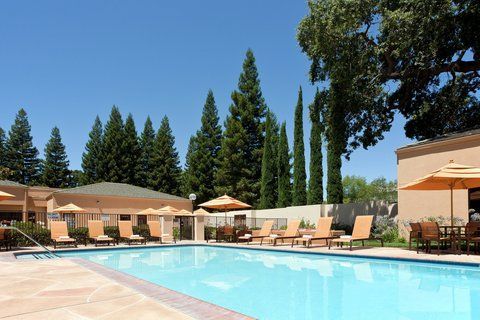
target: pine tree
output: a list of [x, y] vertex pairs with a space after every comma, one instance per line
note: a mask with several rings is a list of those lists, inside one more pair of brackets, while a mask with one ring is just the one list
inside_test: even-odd
[[298, 101], [295, 109], [294, 124], [294, 154], [293, 177], [293, 195], [292, 202], [293, 206], [299, 206], [307, 204], [306, 183], [305, 161], [304, 146], [303, 123], [303, 105], [302, 88], [300, 87], [298, 94]]
[[230, 108], [230, 114], [225, 123], [225, 132], [222, 144], [221, 161], [217, 176], [217, 193], [223, 193], [227, 192], [243, 201], [255, 206], [259, 200], [261, 168], [264, 139], [264, 120], [266, 113], [266, 107], [260, 86], [260, 82], [253, 52], [249, 49], [243, 64], [243, 70], [239, 78], [238, 91], [234, 91], [231, 96], [233, 102]]
[[346, 148], [346, 128], [344, 116], [345, 115], [343, 107], [342, 97], [337, 97], [339, 90], [336, 90], [336, 84], [332, 84], [330, 89], [325, 119], [327, 124], [326, 128], [327, 146], [327, 202], [331, 204], [339, 204], [343, 203], [343, 191], [341, 167], [342, 167], [342, 156]]
[[123, 182], [134, 185], [138, 185], [138, 173], [141, 169], [139, 160], [141, 155], [141, 150], [139, 144], [138, 137], [133, 117], [130, 113], [125, 122], [124, 132], [125, 134], [122, 146], [123, 151], [125, 160], [123, 169], [124, 173], [124, 178]]
[[278, 181], [278, 194], [277, 207], [287, 207], [291, 205], [292, 197], [291, 173], [290, 156], [288, 143], [288, 139], [286, 131], [286, 124], [284, 121], [281, 127], [280, 132], [278, 143], [278, 155], [277, 159]]
[[191, 140], [189, 147], [189, 152], [187, 155], [187, 163], [185, 171], [185, 177], [183, 193], [186, 197], [190, 192], [195, 192], [197, 196], [197, 203], [202, 203], [216, 196], [214, 188], [214, 182], [218, 168], [218, 155], [221, 146], [222, 132], [219, 122], [218, 112], [213, 93], [210, 89], [208, 93], [203, 109], [201, 122], [202, 122], [201, 128]]
[[44, 152], [45, 156], [44, 165], [43, 176], [42, 180], [44, 185], [55, 188], [65, 188], [70, 186], [71, 180], [71, 171], [68, 169], [69, 163], [65, 149], [65, 146], [62, 142], [60, 132], [58, 127], [53, 127], [50, 138], [46, 145]]
[[103, 154], [103, 127], [100, 118], [97, 116], [95, 119], [93, 127], [89, 134], [89, 139], [85, 147], [85, 151], [82, 156], [82, 164], [83, 174], [79, 177], [81, 177], [81, 184], [85, 185], [103, 181], [104, 173], [102, 169], [101, 165]]
[[116, 106], [113, 105], [109, 119], [105, 126], [103, 141], [103, 155], [100, 164], [101, 169], [104, 173], [102, 179], [108, 182], [122, 182], [128, 179], [124, 171], [126, 164], [126, 160], [123, 147], [122, 147], [125, 137], [125, 132], [124, 125], [120, 111]]
[[5, 133], [3, 129], [1, 127], [0, 129], [0, 167], [5, 167], [6, 161], [6, 144]]
[[153, 149], [155, 138], [155, 132], [153, 128], [152, 122], [149, 116], [148, 116], [145, 123], [143, 131], [141, 135], [139, 144], [141, 152], [139, 163], [139, 169], [137, 175], [137, 182], [139, 186], [148, 188], [153, 189], [153, 186], [149, 185], [148, 180], [151, 170], [153, 166], [153, 161], [152, 157], [153, 153]]
[[175, 140], [170, 127], [168, 118], [165, 116], [162, 120], [161, 125], [157, 133], [154, 144], [153, 153], [153, 161], [154, 165], [149, 179], [149, 183], [153, 188], [155, 190], [175, 195], [180, 195], [181, 170], [179, 163], [179, 159], [177, 151], [175, 147]]
[[278, 145], [278, 124], [274, 115], [271, 111], [267, 111], [265, 126], [266, 130], [263, 152], [262, 165], [261, 186], [260, 195], [261, 193], [259, 208], [262, 209], [274, 208], [278, 199], [278, 180], [277, 159], [278, 151], [277, 153]]
[[37, 148], [33, 146], [31, 132], [31, 128], [28, 119], [27, 114], [24, 109], [20, 109], [16, 116], [14, 123], [9, 132], [9, 136], [6, 143], [6, 166], [10, 172], [10, 179], [19, 183], [30, 185], [40, 182], [42, 167], [41, 161], [38, 157], [38, 152]]
[[324, 130], [324, 125], [320, 115], [323, 114], [324, 106], [326, 102], [326, 97], [325, 92], [320, 93], [318, 89], [317, 89], [313, 103], [309, 107], [311, 124], [310, 147], [310, 170], [308, 194], [308, 205], [323, 203], [323, 167], [322, 144], [322, 138]]

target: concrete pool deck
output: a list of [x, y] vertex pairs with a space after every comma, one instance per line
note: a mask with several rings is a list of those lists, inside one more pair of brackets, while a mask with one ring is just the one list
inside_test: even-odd
[[[74, 258], [35, 260], [17, 260], [11, 252], [1, 252], [0, 257], [0, 266], [2, 273], [0, 280], [0, 300], [3, 306], [0, 310], [0, 318], [11, 319], [45, 319], [50, 318], [73, 319], [117, 319], [122, 318], [149, 319], [249, 319], [248, 317], [144, 281], [82, 259]], [[467, 263], [480, 265], [480, 255], [427, 254], [398, 248], [376, 247], [356, 248], [351, 252], [346, 249], [333, 248], [329, 250], [323, 245], [307, 249], [300, 246], [292, 248], [288, 245], [277, 246], [252, 244], [248, 245], [243, 244], [213, 243], [183, 241], [178, 245], [188, 245], [197, 244], [227, 247], [314, 253], [379, 258], [404, 259], [434, 262]], [[20, 250], [15, 253], [38, 252], [38, 250]], [[79, 246], [79, 250], [96, 248]], [[140, 248], [145, 246], [132, 246], [128, 248]], [[147, 247], [158, 247], [158, 245], [147, 245]], [[109, 249], [104, 247], [97, 250]]]

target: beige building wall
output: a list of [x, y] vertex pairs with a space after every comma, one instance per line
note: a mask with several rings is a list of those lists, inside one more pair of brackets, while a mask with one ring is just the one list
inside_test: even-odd
[[[480, 133], [470, 135], [418, 144], [401, 148], [396, 151], [397, 157], [398, 183], [399, 186], [405, 185], [415, 179], [423, 176], [447, 164], [451, 160], [457, 163], [467, 165], [480, 166]], [[398, 203], [399, 219], [409, 221], [411, 220], [416, 221], [424, 217], [431, 216], [450, 216], [450, 191], [411, 191], [399, 190], [398, 195]], [[468, 222], [468, 191], [464, 190], [456, 190], [454, 193], [454, 215]]]

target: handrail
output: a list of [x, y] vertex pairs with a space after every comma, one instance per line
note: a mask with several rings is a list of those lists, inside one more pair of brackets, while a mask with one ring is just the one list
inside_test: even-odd
[[38, 242], [28, 235], [16, 227], [8, 226], [0, 226], [0, 228], [6, 229], [15, 230], [23, 235], [28, 239], [37, 245], [41, 247], [49, 253], [58, 258], [60, 258], [60, 256], [53, 252], [43, 245]]

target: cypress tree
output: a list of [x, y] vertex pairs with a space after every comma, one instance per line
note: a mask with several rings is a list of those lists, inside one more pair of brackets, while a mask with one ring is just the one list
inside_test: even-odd
[[6, 161], [6, 144], [5, 133], [3, 129], [1, 127], [0, 129], [0, 167], [5, 167]]
[[283, 122], [280, 131], [278, 142], [278, 156], [277, 160], [278, 180], [278, 194], [277, 207], [286, 207], [291, 205], [292, 197], [291, 173], [290, 156], [288, 143], [288, 139], [286, 131], [286, 124], [287, 123]]
[[249, 49], [243, 64], [243, 70], [239, 77], [238, 90], [233, 92], [231, 97], [233, 102], [230, 108], [230, 114], [225, 123], [225, 132], [222, 144], [221, 160], [217, 178], [217, 193], [227, 192], [243, 201], [255, 206], [259, 200], [261, 171], [264, 139], [264, 120], [266, 113], [266, 107], [260, 86], [260, 82], [253, 52]]
[[218, 111], [215, 102], [213, 92], [209, 90], [203, 109], [200, 129], [192, 139], [191, 139], [187, 156], [188, 165], [186, 166], [185, 175], [184, 193], [185, 197], [189, 192], [195, 192], [197, 196], [197, 203], [202, 203], [216, 196], [216, 193], [214, 189], [215, 183], [214, 183], [218, 168], [218, 155], [221, 146], [222, 132], [219, 122]]
[[116, 106], [113, 105], [109, 119], [105, 126], [103, 142], [103, 155], [100, 162], [101, 169], [103, 170], [103, 180], [109, 182], [123, 182], [128, 179], [124, 171], [126, 164], [126, 160], [123, 147], [125, 136], [125, 132], [124, 125], [120, 111]]
[[42, 167], [41, 161], [38, 157], [38, 152], [37, 148], [33, 146], [31, 132], [31, 128], [28, 119], [27, 114], [22, 107], [17, 114], [14, 123], [9, 132], [9, 136], [6, 143], [6, 154], [5, 158], [6, 162], [6, 166], [9, 170], [10, 174], [10, 179], [19, 183], [30, 185], [40, 182]]
[[168, 118], [165, 116], [162, 120], [161, 124], [155, 139], [153, 151], [153, 166], [151, 174], [149, 178], [149, 183], [153, 188], [155, 190], [175, 195], [180, 195], [181, 170], [179, 163], [179, 159], [177, 151], [174, 145], [176, 143], [170, 127]]
[[140, 170], [140, 162], [139, 160], [141, 155], [137, 132], [136, 129], [133, 116], [129, 113], [125, 122], [124, 132], [125, 134], [122, 146], [125, 160], [123, 169], [124, 173], [124, 178], [123, 182], [134, 185], [138, 185], [138, 173]]
[[346, 146], [346, 129], [342, 99], [342, 97], [337, 97], [339, 91], [336, 90], [336, 84], [332, 83], [328, 101], [325, 119], [327, 124], [326, 131], [327, 143], [327, 199], [328, 203], [335, 204], [343, 203], [343, 191], [341, 167], [342, 167], [342, 154], [344, 153]]
[[324, 130], [324, 125], [321, 119], [322, 110], [324, 110], [324, 106], [326, 102], [325, 92], [320, 93], [317, 87], [317, 89], [313, 103], [309, 107], [311, 124], [310, 147], [310, 171], [308, 195], [308, 204], [319, 204], [323, 203], [323, 167], [322, 144], [322, 138]]
[[148, 188], [152, 189], [154, 187], [148, 184], [148, 178], [151, 172], [151, 168], [153, 167], [153, 161], [152, 157], [155, 138], [155, 132], [153, 128], [152, 122], [149, 116], [148, 116], [145, 123], [144, 128], [141, 135], [139, 144], [141, 152], [139, 162], [139, 169], [137, 175], [137, 182], [139, 186]]
[[82, 156], [82, 165], [83, 173], [84, 174], [80, 175], [81, 179], [80, 183], [85, 185], [103, 181], [104, 173], [101, 166], [102, 159], [103, 139], [103, 127], [100, 118], [97, 116], [95, 119], [92, 129], [89, 134], [89, 139], [85, 147], [85, 151]]
[[304, 150], [303, 120], [303, 105], [302, 88], [300, 87], [298, 94], [298, 99], [294, 117], [294, 154], [293, 177], [293, 191], [292, 206], [298, 206], [304, 205], [307, 203], [306, 184], [305, 159]]
[[262, 209], [274, 208], [278, 199], [278, 169], [277, 171], [278, 125], [275, 116], [271, 111], [267, 111], [265, 126], [265, 138], [263, 152], [262, 165], [261, 186], [260, 195], [261, 193], [259, 208]]
[[71, 177], [71, 171], [68, 169], [69, 163], [65, 149], [65, 146], [62, 142], [60, 132], [58, 127], [53, 127], [50, 138], [46, 145], [44, 152], [45, 156], [44, 164], [43, 177], [42, 179], [44, 184], [49, 187], [58, 188], [70, 187]]

